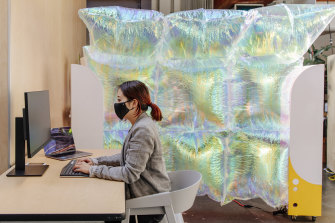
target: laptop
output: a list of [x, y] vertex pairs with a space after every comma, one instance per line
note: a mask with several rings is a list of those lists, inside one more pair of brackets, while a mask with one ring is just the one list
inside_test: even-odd
[[55, 128], [51, 129], [51, 138], [44, 147], [44, 152], [46, 157], [59, 160], [69, 160], [93, 155], [92, 154], [92, 153], [81, 151], [76, 150], [76, 149], [72, 135], [71, 128], [67, 127], [64, 127], [60, 128]]

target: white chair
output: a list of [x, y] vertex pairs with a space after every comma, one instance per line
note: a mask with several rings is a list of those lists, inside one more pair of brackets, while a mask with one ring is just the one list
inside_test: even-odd
[[126, 201], [126, 219], [121, 222], [124, 223], [129, 223], [130, 215], [143, 215], [166, 214], [162, 222], [175, 223], [184, 223], [182, 213], [192, 207], [197, 193], [202, 176], [199, 172], [191, 170], [183, 170], [181, 171], [176, 171], [168, 173], [171, 183], [171, 192], [165, 192], [141, 197], [132, 199]]

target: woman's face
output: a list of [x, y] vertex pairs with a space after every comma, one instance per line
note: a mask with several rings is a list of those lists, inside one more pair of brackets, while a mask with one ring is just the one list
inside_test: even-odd
[[[124, 117], [124, 119], [129, 120], [129, 117], [135, 117], [135, 115], [137, 104], [137, 100], [135, 99], [130, 101], [126, 103], [125, 102], [126, 107], [130, 110], [129, 111]], [[124, 96], [122, 91], [120, 90], [122, 89], [118, 89], [117, 94], [117, 103], [120, 103], [128, 101], [128, 98]]]

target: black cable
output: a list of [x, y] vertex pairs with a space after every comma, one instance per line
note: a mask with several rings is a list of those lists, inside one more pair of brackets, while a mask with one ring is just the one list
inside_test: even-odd
[[263, 211], [267, 213], [272, 213], [273, 215], [284, 214], [282, 215], [287, 215], [287, 210], [286, 206], [284, 206], [280, 208], [275, 211], [272, 212], [268, 211], [265, 210], [259, 207], [254, 206], [240, 203], [240, 202], [236, 200], [232, 200], [240, 206], [246, 208], [256, 208]]
[[286, 206], [282, 207], [276, 211], [273, 212], [273, 215], [279, 215], [277, 214], [287, 215], [288, 211]]

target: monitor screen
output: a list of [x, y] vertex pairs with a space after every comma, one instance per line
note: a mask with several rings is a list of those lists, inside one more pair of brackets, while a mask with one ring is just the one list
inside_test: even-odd
[[50, 121], [49, 91], [37, 91], [35, 92], [25, 92], [25, 107], [24, 111], [25, 131], [25, 135], [27, 139], [27, 143], [28, 157], [30, 158], [36, 154], [50, 139], [50, 130], [51, 126]]
[[235, 10], [242, 10], [247, 11], [251, 9], [262, 7], [265, 5], [262, 4], [235, 4], [234, 7]]

